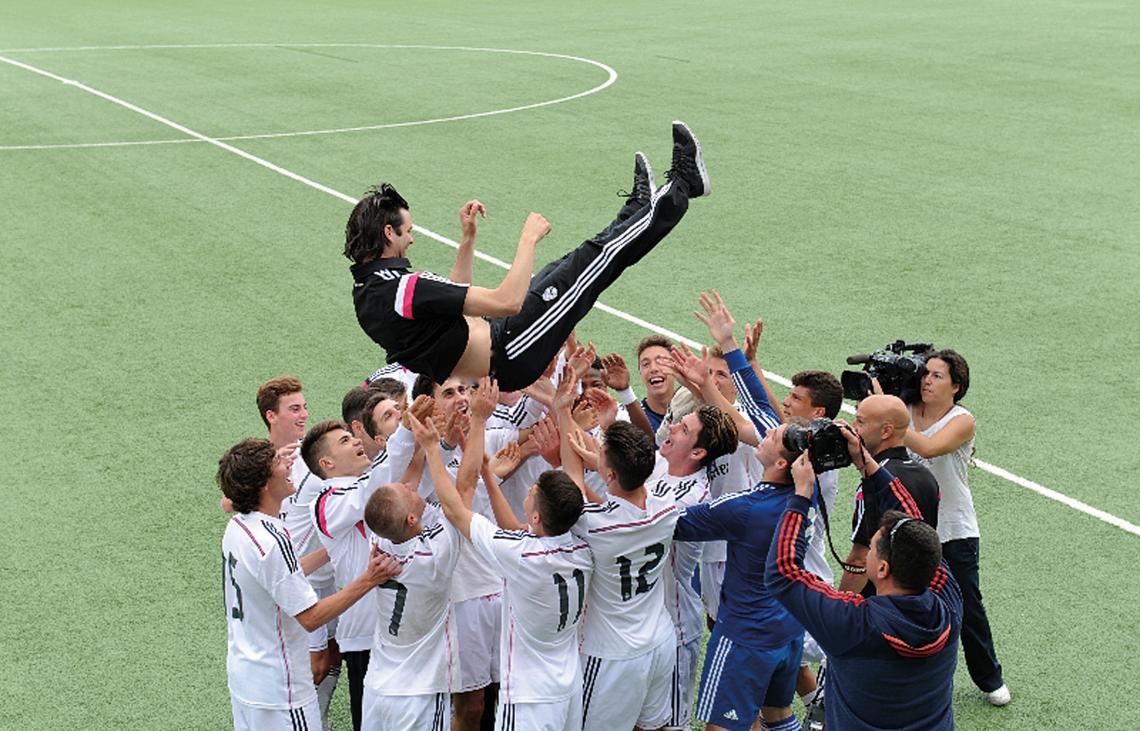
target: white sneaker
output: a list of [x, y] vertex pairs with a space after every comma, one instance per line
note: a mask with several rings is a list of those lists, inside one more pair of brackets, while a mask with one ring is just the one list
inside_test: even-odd
[[984, 694], [987, 702], [996, 707], [1003, 707], [1010, 703], [1011, 699], [1011, 694], [1007, 685], [1004, 684], [996, 690]]

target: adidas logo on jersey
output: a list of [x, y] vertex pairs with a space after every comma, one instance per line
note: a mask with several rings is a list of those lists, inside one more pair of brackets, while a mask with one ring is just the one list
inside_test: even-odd
[[724, 718], [734, 721], [740, 720], [734, 708], [730, 710], [724, 714]]
[[544, 302], [550, 302], [557, 298], [559, 293], [555, 287], [551, 286], [545, 289], [542, 294], [542, 298]]

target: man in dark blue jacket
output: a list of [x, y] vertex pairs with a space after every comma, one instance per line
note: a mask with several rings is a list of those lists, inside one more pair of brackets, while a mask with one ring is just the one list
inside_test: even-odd
[[914, 501], [900, 481], [876, 463], [851, 430], [843, 425], [855, 466], [864, 476], [864, 499], [877, 500], [883, 519], [870, 544], [866, 575], [876, 588], [876, 596], [865, 598], [857, 594], [837, 591], [803, 569], [807, 516], [815, 476], [806, 454], [792, 465], [795, 494], [790, 496], [768, 555], [766, 574], [767, 588], [817, 640], [829, 659], [825, 728], [833, 731], [896, 729], [911, 731], [953, 728], [952, 692], [962, 614], [961, 592], [942, 559], [938, 532], [918, 518]]

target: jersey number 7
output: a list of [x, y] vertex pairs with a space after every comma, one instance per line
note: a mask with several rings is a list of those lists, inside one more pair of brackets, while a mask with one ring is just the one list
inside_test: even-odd
[[393, 610], [393, 614], [388, 629], [389, 633], [393, 636], [398, 636], [399, 627], [401, 623], [408, 591], [406, 585], [391, 579], [377, 587], [383, 589], [395, 590], [396, 594]]

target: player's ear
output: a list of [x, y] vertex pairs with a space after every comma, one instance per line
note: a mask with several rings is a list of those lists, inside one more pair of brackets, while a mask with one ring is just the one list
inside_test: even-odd
[[331, 468], [335, 467], [333, 460], [327, 456], [323, 456], [318, 459], [318, 463], [323, 473], [328, 474]]
[[699, 462], [703, 461], [706, 457], [708, 453], [707, 449], [703, 448], [695, 448], [691, 451], [691, 455], [694, 460]]

